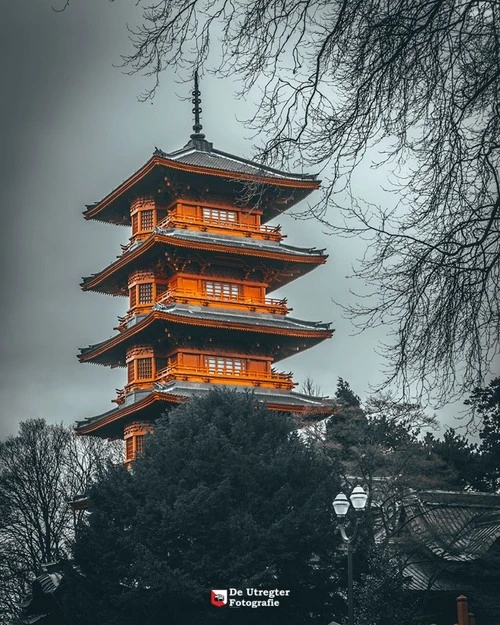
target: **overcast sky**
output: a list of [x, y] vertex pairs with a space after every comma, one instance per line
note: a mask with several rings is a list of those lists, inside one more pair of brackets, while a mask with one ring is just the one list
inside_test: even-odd
[[[117, 316], [127, 311], [127, 299], [80, 292], [80, 277], [92, 274], [113, 261], [130, 234], [128, 229], [83, 220], [84, 205], [99, 200], [147, 161], [156, 146], [169, 152], [185, 145], [192, 130], [191, 103], [183, 100], [191, 90], [166, 72], [153, 104], [139, 102], [137, 96], [147, 84], [144, 78], [127, 76], [118, 67], [121, 55], [130, 50], [125, 23], [138, 20], [138, 12], [132, 1], [74, 0], [64, 13], [54, 13], [50, 6], [64, 0], [16, 0], [3, 5], [0, 27], [3, 67], [1, 108], [2, 132], [2, 198], [1, 259], [4, 281], [2, 304], [1, 415], [0, 438], [16, 432], [19, 421], [36, 417], [68, 423], [109, 410], [116, 388], [125, 385], [125, 370], [78, 363], [76, 349], [111, 337]], [[327, 236], [316, 222], [279, 218], [290, 245], [327, 247], [329, 262], [276, 294], [288, 297], [294, 317], [332, 322], [336, 332], [331, 340], [279, 364], [280, 370], [293, 370], [297, 383], [311, 376], [325, 394], [333, 394], [338, 376], [344, 377], [363, 398], [382, 377], [383, 360], [375, 352], [382, 332], [370, 331], [357, 336], [331, 299], [345, 303], [354, 284], [346, 279], [354, 260], [363, 252], [363, 244]], [[239, 121], [252, 113], [252, 103], [234, 99], [235, 84], [205, 77], [201, 84], [204, 132], [217, 148], [246, 157], [252, 156], [250, 134]], [[375, 200], [383, 196], [377, 188], [385, 182], [379, 173], [364, 177], [362, 193]], [[453, 408], [440, 412], [449, 421]]]

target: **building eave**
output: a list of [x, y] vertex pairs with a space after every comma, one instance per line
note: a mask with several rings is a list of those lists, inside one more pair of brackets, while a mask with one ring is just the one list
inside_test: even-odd
[[[166, 170], [180, 171], [204, 176], [244, 182], [248, 181], [270, 187], [280, 188], [299, 189], [310, 192], [319, 188], [321, 182], [312, 177], [272, 177], [272, 171], [279, 171], [268, 168], [269, 175], [263, 175], [232, 171], [228, 169], [218, 169], [189, 164], [174, 160], [165, 156], [161, 156], [155, 153], [143, 166], [100, 201], [88, 206], [83, 213], [85, 219], [107, 220], [102, 218], [102, 213], [114, 203], [119, 200], [122, 195], [130, 191], [150, 173], [157, 167], [162, 167]], [[226, 153], [218, 152], [222, 155]]]
[[[101, 357], [107, 352], [134, 337], [139, 335], [156, 322], [161, 321], [180, 325], [204, 327], [223, 330], [229, 330], [277, 336], [290, 337], [315, 341], [315, 344], [333, 336], [333, 330], [329, 328], [329, 324], [320, 324], [315, 329], [311, 323], [311, 329], [278, 327], [270, 323], [273, 319], [271, 314], [267, 326], [265, 318], [259, 317], [259, 325], [246, 322], [225, 321], [222, 314], [218, 320], [214, 315], [213, 319], [200, 318], [189, 314], [181, 314], [159, 310], [153, 310], [140, 321], [116, 335], [98, 344], [81, 349], [78, 358], [80, 362], [92, 362]], [[249, 319], [253, 318], [249, 315]]]
[[311, 265], [311, 269], [326, 262], [328, 255], [322, 253], [318, 250], [312, 253], [305, 250], [302, 254], [299, 247], [289, 251], [283, 246], [277, 246], [276, 250], [261, 247], [257, 248], [232, 246], [228, 243], [221, 243], [205, 242], [201, 240], [185, 239], [169, 235], [153, 232], [146, 240], [132, 250], [125, 252], [115, 261], [101, 271], [91, 276], [83, 278], [80, 286], [84, 291], [99, 290], [99, 285], [106, 280], [110, 279], [114, 274], [147, 253], [155, 244], [161, 243], [174, 248], [193, 249], [230, 255], [262, 258], [299, 264]]

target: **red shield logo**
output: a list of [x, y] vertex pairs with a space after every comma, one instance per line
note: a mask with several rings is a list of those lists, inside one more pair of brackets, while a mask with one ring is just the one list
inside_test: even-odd
[[227, 603], [227, 590], [211, 590], [211, 604], [217, 607], [224, 607]]

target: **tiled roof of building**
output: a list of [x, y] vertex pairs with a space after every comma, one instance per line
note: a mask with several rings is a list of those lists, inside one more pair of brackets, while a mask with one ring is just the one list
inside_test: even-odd
[[[470, 492], [436, 491], [414, 492], [403, 498], [402, 505], [402, 524], [396, 543], [402, 556], [406, 557], [405, 574], [411, 577], [410, 589], [424, 591], [430, 589], [434, 591], [463, 591], [463, 577], [471, 563], [484, 561], [500, 538], [500, 495]], [[462, 576], [456, 577], [460, 571]]]
[[261, 177], [294, 180], [315, 180], [317, 176], [308, 174], [296, 174], [275, 169], [213, 148], [212, 143], [204, 139], [191, 139], [182, 149], [169, 153], [156, 148], [154, 155], [191, 165], [223, 171], [227, 171], [251, 175], [257, 177]]
[[[164, 384], [155, 384], [153, 390], [136, 390], [126, 395], [124, 404], [99, 415], [88, 417], [77, 422], [76, 429], [82, 430], [94, 423], [104, 421], [112, 423], [119, 421], [123, 412], [129, 413], [132, 406], [141, 402], [147, 402], [155, 396], [165, 396], [165, 402], [169, 402], [169, 398], [178, 397], [180, 401], [190, 397], [202, 395], [212, 389], [214, 385], [206, 383], [199, 383], [174, 380]], [[262, 388], [250, 386], [229, 386], [238, 392], [252, 392], [257, 400], [272, 405], [283, 406], [283, 409], [289, 408], [290, 410], [321, 409], [325, 410], [334, 409], [335, 401], [328, 398], [316, 398], [292, 391], [277, 389]], [[157, 409], [157, 416], [162, 413], [164, 409]]]
[[312, 248], [301, 248], [283, 244], [279, 242], [271, 240], [252, 238], [253, 239], [238, 236], [224, 235], [211, 232], [205, 232], [193, 230], [156, 227], [153, 232], [166, 235], [180, 239], [196, 242], [208, 242], [212, 244], [228, 246], [246, 249], [259, 249], [267, 251], [273, 251], [293, 255], [315, 255], [320, 256], [324, 255], [324, 249]]
[[[306, 262], [312, 266], [325, 262], [327, 256], [324, 249], [295, 247], [269, 240], [234, 236], [180, 229], [168, 229], [156, 227], [151, 236], [158, 235], [169, 237], [169, 241], [163, 244], [175, 246], [176, 241], [185, 247], [190, 243], [195, 244], [189, 247], [196, 248], [196, 244], [203, 246], [209, 245], [216, 249], [220, 248], [220, 252], [227, 252], [230, 246], [237, 254], [240, 249], [242, 254], [249, 254], [255, 256], [257, 252], [261, 252], [263, 258], [273, 258], [272, 254], [276, 253], [287, 257], [294, 262]], [[104, 269], [89, 276], [83, 277], [81, 285], [84, 286], [105, 272], [122, 265], [130, 255], [140, 255], [144, 249], [151, 245], [151, 237], [141, 241], [137, 241], [129, 247], [113, 262]]]
[[[250, 389], [257, 400], [267, 403], [282, 403], [291, 406], [306, 406], [315, 407], [323, 405], [331, 405], [332, 410], [335, 404], [334, 400], [329, 398], [312, 397], [304, 394], [288, 390], [265, 388], [258, 388], [241, 386], [230, 386], [238, 392], [248, 392]], [[155, 389], [162, 392], [183, 397], [189, 397], [202, 395], [207, 393], [213, 388], [210, 384], [174, 380], [165, 384], [156, 384]]]
[[430, 491], [411, 495], [405, 500], [404, 507], [410, 529], [414, 539], [418, 541], [435, 555], [444, 560], [465, 562], [477, 559], [486, 553], [491, 546], [500, 536], [500, 496], [473, 492], [462, 493], [443, 491]]
[[227, 323], [242, 324], [250, 326], [258, 326], [300, 331], [329, 330], [332, 323], [305, 321], [282, 315], [277, 315], [269, 313], [247, 312], [228, 311], [227, 309], [209, 308], [176, 303], [168, 305], [157, 303], [153, 307], [154, 310], [185, 318]]

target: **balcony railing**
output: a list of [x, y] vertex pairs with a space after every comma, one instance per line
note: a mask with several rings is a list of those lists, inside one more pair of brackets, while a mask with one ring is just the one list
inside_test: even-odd
[[129, 383], [122, 389], [116, 389], [117, 395], [113, 402], [121, 406], [125, 401], [125, 397], [130, 391], [152, 389], [155, 382], [164, 383], [174, 380], [211, 383], [216, 384], [239, 385], [291, 390], [298, 384], [293, 382], [291, 371], [287, 373], [273, 371], [269, 372], [262, 372], [239, 370], [220, 369], [208, 367], [191, 367], [180, 365], [171, 365], [157, 372], [156, 380], [142, 380]]
[[[264, 301], [243, 296], [233, 296], [222, 294], [209, 294], [179, 289], [169, 289], [162, 294], [155, 302], [164, 304], [177, 303], [191, 304], [208, 307], [213, 306], [221, 306], [234, 309], [243, 309], [256, 312], [285, 315], [293, 308], [287, 307], [287, 299], [264, 298]], [[148, 314], [152, 309], [154, 303], [137, 305], [125, 315], [117, 318], [120, 324], [113, 329], [123, 332], [127, 327], [128, 321], [134, 316], [138, 314]]]
[[157, 301], [161, 303], [193, 303], [197, 305], [207, 306], [214, 305], [228, 305], [232, 307], [244, 308], [253, 311], [263, 312], [286, 315], [291, 309], [287, 307], [287, 299], [264, 298], [264, 300], [241, 295], [237, 296], [221, 293], [199, 293], [191, 291], [179, 289], [168, 289]]
[[297, 385], [293, 381], [291, 372], [285, 373], [273, 371], [269, 372], [262, 372], [242, 370], [236, 370], [231, 368], [203, 367], [190, 367], [182, 365], [171, 365], [158, 372], [157, 381], [165, 383], [174, 380], [192, 381], [199, 382], [225, 384], [236, 384], [249, 385], [291, 390]]
[[281, 226], [252, 225], [229, 220], [221, 220], [206, 218], [202, 218], [191, 216], [182, 216], [171, 212], [165, 219], [158, 223], [158, 227], [175, 228], [185, 228], [183, 229], [195, 228], [202, 231], [213, 230], [222, 230], [240, 234], [249, 238], [254, 237], [280, 242], [286, 235], [281, 234]]

